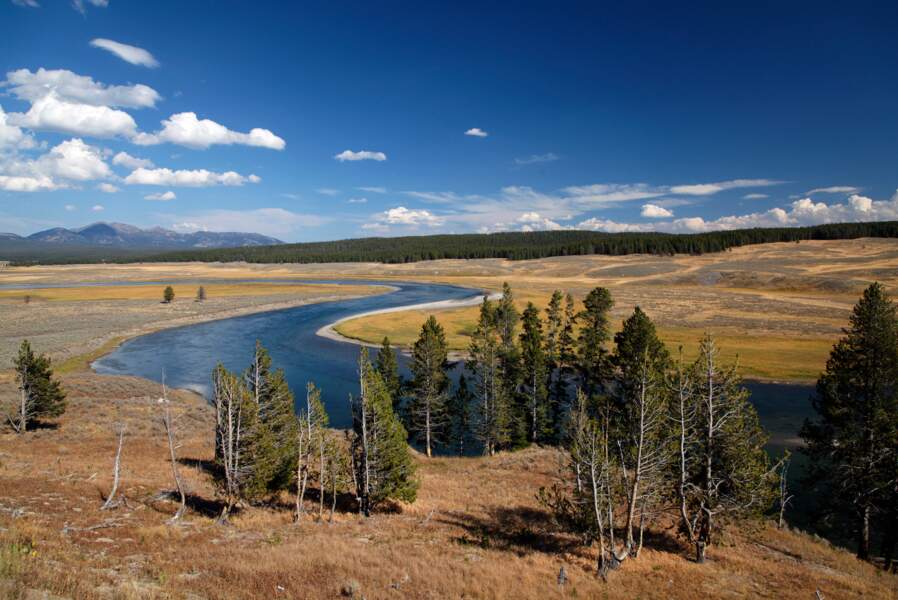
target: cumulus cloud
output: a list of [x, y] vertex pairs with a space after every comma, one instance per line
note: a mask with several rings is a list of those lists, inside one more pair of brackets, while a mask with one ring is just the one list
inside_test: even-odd
[[8, 72], [6, 80], [1, 85], [9, 88], [10, 93], [20, 99], [34, 102], [53, 93], [60, 101], [97, 106], [106, 106], [126, 108], [152, 108], [162, 97], [152, 88], [143, 84], [129, 85], [108, 85], [94, 81], [91, 77], [80, 75], [64, 69], [54, 70], [40, 68], [35, 72], [25, 69]]
[[522, 224], [521, 231], [552, 230], [559, 230], [563, 228], [561, 225], [556, 222], [542, 216], [536, 212], [528, 212], [521, 215], [517, 220], [517, 222]]
[[599, 230], [611, 232], [628, 231], [663, 231], [675, 233], [691, 233], [762, 227], [808, 226], [828, 223], [894, 220], [898, 219], [898, 190], [890, 200], [877, 201], [857, 194], [852, 195], [843, 203], [828, 204], [807, 198], [799, 199], [791, 203], [787, 209], [778, 207], [762, 212], [726, 216], [706, 221], [703, 217], [689, 217], [651, 224], [620, 223], [596, 218], [588, 219], [578, 224], [578, 228]]
[[122, 166], [132, 170], [143, 167], [144, 168], [150, 168], [154, 166], [152, 161], [148, 159], [135, 157], [122, 150], [113, 157], [112, 162], [115, 165]]
[[41, 175], [79, 181], [103, 179], [113, 175], [110, 169], [103, 159], [101, 150], [84, 142], [79, 137], [65, 141], [52, 148], [48, 153], [40, 157], [30, 165], [31, 169]]
[[102, 183], [97, 186], [97, 189], [105, 193], [116, 193], [120, 191], [118, 187], [112, 184], [108, 183]]
[[100, 212], [104, 210], [106, 208], [102, 205], [99, 204], [92, 206], [91, 210], [95, 212]]
[[7, 151], [13, 151], [32, 148], [36, 145], [33, 137], [25, 132], [19, 127], [8, 123], [7, 115], [0, 105], [0, 153]]
[[673, 212], [659, 205], [649, 203], [643, 205], [640, 213], [642, 217], [649, 218], [667, 218], [673, 216]]
[[167, 120], [162, 121], [163, 128], [155, 133], [141, 133], [135, 136], [133, 142], [139, 145], [153, 145], [167, 142], [197, 149], [206, 149], [213, 145], [231, 145], [235, 144], [281, 150], [286, 146], [286, 142], [268, 129], [254, 128], [248, 133], [235, 132], [210, 119], [198, 119], [194, 112], [185, 112], [171, 115]]
[[0, 190], [15, 192], [32, 192], [57, 189], [58, 185], [50, 178], [45, 176], [39, 176], [35, 177], [29, 176], [18, 176], [0, 175]]
[[382, 152], [362, 150], [357, 152], [350, 150], [346, 150], [334, 156], [335, 159], [341, 162], [350, 161], [373, 160], [378, 162], [387, 160], [386, 154]]
[[15, 125], [41, 131], [54, 131], [70, 134], [105, 138], [118, 136], [131, 137], [136, 133], [136, 122], [127, 112], [103, 106], [75, 103], [60, 99], [55, 93], [51, 93], [35, 101], [26, 113], [10, 113], [9, 121]]
[[219, 185], [230, 186], [240, 186], [247, 182], [258, 183], [262, 179], [255, 175], [244, 176], [233, 171], [229, 171], [222, 173], [213, 172], [205, 169], [191, 170], [173, 170], [166, 168], [149, 169], [145, 168], [137, 168], [123, 180], [128, 184], [182, 187], [206, 187]]
[[374, 216], [373, 220], [362, 227], [365, 229], [384, 230], [394, 225], [412, 228], [416, 228], [420, 226], [435, 227], [442, 225], [443, 220], [433, 214], [429, 211], [422, 209], [409, 209], [403, 206], [391, 208]]
[[479, 128], [471, 128], [465, 131], [463, 135], [470, 136], [484, 138], [488, 136], [487, 132]]
[[534, 155], [524, 158], [515, 158], [515, 163], [522, 166], [531, 164], [551, 162], [559, 160], [559, 156], [551, 152], [539, 155]]
[[170, 201], [176, 199], [176, 194], [172, 191], [167, 191], [163, 193], [158, 193], [150, 194], [143, 197], [147, 200], [158, 201]]
[[152, 68], [158, 67], [159, 63], [150, 52], [142, 48], [102, 38], [96, 38], [91, 41], [90, 45], [107, 51], [130, 64]]

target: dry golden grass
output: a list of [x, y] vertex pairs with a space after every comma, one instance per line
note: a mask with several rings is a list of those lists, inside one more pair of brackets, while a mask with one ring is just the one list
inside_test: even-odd
[[[161, 300], [166, 285], [105, 285], [80, 287], [38, 288], [26, 290], [0, 290], [0, 300], [24, 301], [26, 296], [33, 302], [47, 301], [58, 302], [127, 300]], [[370, 286], [353, 285], [317, 284], [285, 284], [246, 282], [235, 284], [203, 284], [208, 298], [287, 295], [299, 296], [341, 294], [362, 296], [375, 293], [379, 290]], [[174, 283], [175, 302], [194, 301], [199, 286], [195, 284], [182, 284]]]
[[[173, 391], [172, 398], [179, 407], [182, 471], [191, 494], [191, 508], [182, 527], [164, 524], [176, 507], [157, 496], [172, 486], [164, 439], [156, 414], [159, 386], [141, 379], [80, 373], [64, 377], [71, 405], [56, 429], [41, 429], [22, 436], [0, 435], [0, 595], [22, 598], [43, 589], [64, 598], [334, 598], [353, 584], [365, 598], [666, 598], [813, 598], [817, 588], [828, 598], [895, 599], [898, 595], [898, 580], [813, 537], [763, 526], [728, 531], [709, 551], [709, 562], [699, 566], [687, 559], [688, 551], [666, 531], [653, 532], [650, 546], [638, 561], [628, 561], [604, 583], [594, 576], [592, 550], [581, 547], [572, 537], [560, 534], [534, 497], [539, 487], [553, 481], [560, 459], [556, 450], [534, 449], [488, 458], [417, 458], [421, 482], [419, 500], [395, 513], [366, 518], [340, 511], [332, 524], [309, 517], [298, 525], [291, 523], [288, 496], [281, 499], [286, 506], [244, 508], [228, 527], [214, 524], [215, 492], [203, 467], [212, 455], [212, 414], [203, 401], [189, 392]], [[122, 488], [129, 504], [111, 512], [98, 510], [110, 486], [116, 422], [127, 423]], [[556, 585], [557, 572], [563, 565], [570, 580], [563, 590]], [[15, 393], [8, 385], [0, 388], [0, 397]]]

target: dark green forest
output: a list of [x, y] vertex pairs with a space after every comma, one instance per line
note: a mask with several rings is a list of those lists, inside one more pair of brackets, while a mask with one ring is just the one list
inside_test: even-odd
[[865, 237], [898, 238], [898, 221], [829, 224], [806, 227], [761, 228], [691, 234], [645, 233], [608, 233], [571, 230], [534, 232], [509, 232], [486, 234], [464, 234], [351, 239], [332, 241], [232, 248], [126, 253], [110, 249], [103, 253], [80, 252], [76, 255], [57, 254], [19, 255], [10, 257], [15, 264], [56, 264], [72, 262], [158, 262], [175, 261], [279, 263], [364, 262], [402, 263], [442, 259], [502, 258], [512, 260], [536, 259], [556, 256], [650, 254], [656, 255], [699, 254], [723, 251], [730, 248], [763, 243], [818, 240], [853, 239]]

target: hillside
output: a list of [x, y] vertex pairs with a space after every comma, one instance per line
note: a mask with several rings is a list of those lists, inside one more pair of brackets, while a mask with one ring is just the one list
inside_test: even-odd
[[[310, 516], [298, 525], [291, 522], [289, 496], [276, 505], [243, 509], [230, 526], [215, 525], [212, 517], [219, 508], [207, 471], [212, 457], [212, 412], [198, 396], [178, 391], [172, 397], [180, 407], [181, 473], [188, 481], [190, 510], [183, 526], [165, 525], [175, 508], [162, 494], [172, 486], [165, 440], [156, 413], [159, 387], [144, 380], [79, 373], [64, 377], [71, 405], [58, 427], [36, 430], [23, 439], [10, 434], [0, 436], [0, 589], [5, 597], [41, 597], [36, 590], [47, 590], [57, 598], [331, 598], [345, 596], [372, 598], [632, 598], [759, 597], [807, 600], [819, 589], [824, 597], [886, 599], [898, 596], [898, 580], [805, 533], [778, 530], [767, 524], [727, 532], [710, 550], [707, 564], [693, 564], [687, 548], [668, 531], [652, 531], [643, 557], [612, 573], [605, 584], [593, 574], [593, 553], [559, 532], [534, 497], [539, 487], [553, 482], [560, 456], [552, 449], [534, 449], [488, 458], [418, 458], [422, 485], [417, 503], [365, 520], [339, 505], [333, 524]], [[111, 484], [116, 424], [126, 424], [122, 482], [127, 505], [112, 511], [99, 510]], [[556, 581], [562, 566], [569, 580], [562, 589]], [[0, 396], [15, 392], [8, 381], [0, 384]]]

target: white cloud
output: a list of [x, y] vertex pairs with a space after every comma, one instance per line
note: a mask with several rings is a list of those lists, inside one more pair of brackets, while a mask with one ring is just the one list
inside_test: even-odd
[[44, 190], [53, 190], [59, 187], [51, 178], [44, 176], [33, 177], [29, 176], [16, 176], [0, 175], [0, 190], [16, 192], [32, 192]]
[[420, 209], [409, 209], [403, 206], [399, 206], [385, 211], [374, 216], [373, 221], [362, 226], [366, 229], [383, 230], [392, 225], [415, 228], [421, 226], [436, 227], [442, 225], [443, 220], [426, 210]]
[[829, 186], [831, 187], [818, 188], [812, 189], [805, 193], [806, 196], [822, 193], [833, 194], [860, 194], [861, 188], [850, 186]]
[[162, 121], [163, 129], [153, 134], [140, 133], [132, 140], [139, 145], [153, 145], [167, 142], [197, 149], [206, 149], [213, 145], [229, 145], [236, 144], [282, 150], [286, 145], [285, 141], [267, 129], [254, 128], [248, 133], [235, 132], [210, 119], [198, 119], [194, 112], [185, 112], [171, 115], [167, 120]]
[[479, 137], [484, 138], [488, 136], [487, 132], [479, 128], [471, 128], [465, 131], [464, 135], [468, 136]]
[[10, 93], [23, 100], [34, 102], [53, 93], [61, 101], [70, 103], [129, 108], [152, 108], [162, 97], [152, 88], [143, 84], [129, 85], [107, 85], [94, 81], [91, 77], [76, 74], [68, 70], [51, 70], [40, 68], [35, 72], [25, 69], [8, 72], [6, 81], [0, 85], [9, 88]]
[[71, 212], [77, 210], [77, 208], [75, 205], [71, 204], [66, 204], [64, 207], [65, 210], [69, 212]]
[[118, 187], [112, 184], [108, 183], [102, 183], [97, 186], [97, 189], [105, 193], [116, 193], [120, 191]]
[[578, 201], [592, 205], [605, 205], [615, 203], [654, 198], [665, 195], [667, 191], [666, 189], [654, 187], [644, 183], [635, 183], [631, 184], [596, 184], [584, 186], [574, 186], [566, 187], [562, 191], [571, 197], [575, 197]]
[[125, 167], [133, 170], [139, 168], [150, 168], [154, 166], [153, 162], [151, 160], [143, 158], [135, 157], [123, 151], [121, 151], [114, 156], [112, 160], [113, 164]]
[[17, 6], [33, 8], [39, 8], [40, 6], [37, 0], [12, 0], [12, 4]]
[[387, 160], [387, 156], [383, 152], [379, 152], [363, 150], [357, 152], [349, 150], [346, 150], [334, 156], [335, 159], [341, 162], [350, 161], [373, 160], [378, 162]]
[[176, 199], [176, 194], [172, 191], [167, 191], [163, 193], [158, 193], [150, 194], [143, 197], [147, 200], [158, 201], [170, 201]]
[[750, 193], [743, 196], [742, 195], [742, 199], [749, 200], [761, 199], [765, 199], [769, 197], [769, 194], [757, 193]]
[[703, 196], [715, 194], [725, 190], [742, 188], [763, 187], [771, 186], [781, 184], [781, 181], [765, 179], [739, 179], [720, 182], [670, 186], [669, 192], [674, 194]]
[[371, 193], [385, 194], [388, 190], [384, 187], [378, 186], [374, 186], [366, 187], [358, 187], [355, 189]]
[[9, 150], [30, 149], [36, 145], [32, 136], [22, 131], [22, 129], [14, 125], [8, 123], [8, 118], [1, 105], [0, 107], [0, 153]]
[[543, 217], [538, 212], [528, 212], [521, 215], [517, 220], [517, 222], [522, 224], [521, 231], [550, 230], [558, 230], [563, 228], [560, 224], [547, 218]]
[[112, 175], [110, 168], [103, 160], [101, 149], [85, 144], [79, 137], [65, 141], [52, 148], [49, 152], [28, 165], [34, 172], [42, 175], [80, 181], [103, 179]]
[[348, 203], [353, 204], [362, 204], [367, 203], [367, 198], [363, 197], [359, 197], [357, 198], [351, 198], [347, 200]]
[[91, 41], [89, 45], [103, 49], [113, 54], [119, 58], [131, 64], [153, 68], [158, 67], [159, 63], [150, 52], [142, 48], [102, 38], [96, 38]]
[[333, 197], [339, 195], [340, 191], [335, 189], [329, 188], [320, 188], [315, 191], [320, 194]]
[[527, 165], [539, 163], [553, 162], [560, 159], [556, 154], [550, 152], [542, 155], [534, 155], [524, 158], [515, 158], [515, 163], [518, 165]]
[[133, 118], [126, 112], [104, 106], [99, 106], [70, 102], [61, 99], [52, 91], [47, 95], [35, 101], [26, 113], [10, 113], [10, 122], [16, 125], [40, 131], [55, 131], [70, 134], [105, 138], [117, 136], [132, 137], [136, 131], [136, 124]]
[[296, 213], [280, 208], [261, 208], [252, 210], [215, 210], [183, 215], [161, 215], [173, 230], [184, 232], [205, 231], [232, 232], [237, 231], [259, 233], [283, 239], [302, 235], [309, 227], [319, 227], [330, 220], [317, 215]]
[[95, 212], [101, 212], [106, 208], [102, 205], [99, 204], [92, 206], [91, 210]]
[[641, 216], [647, 218], [665, 218], [672, 217], [673, 213], [669, 210], [665, 208], [655, 204], [648, 203], [643, 205], [641, 211]]
[[827, 204], [804, 198], [792, 202], [787, 209], [777, 207], [764, 212], [726, 216], [711, 220], [706, 220], [701, 217], [690, 217], [650, 224], [619, 223], [596, 218], [588, 219], [578, 224], [578, 228], [599, 230], [611, 232], [626, 231], [662, 231], [676, 233], [690, 233], [762, 227], [783, 227], [808, 226], [829, 223], [898, 220], [898, 190], [890, 200], [877, 201], [865, 196], [851, 195], [846, 203]]
[[149, 169], [143, 168], [138, 168], [128, 175], [124, 180], [126, 184], [151, 185], [181, 187], [205, 187], [218, 185], [233, 186], [240, 186], [247, 182], [257, 183], [262, 180], [256, 175], [244, 176], [232, 171], [221, 173], [212, 172], [205, 169], [193, 170], [173, 170], [166, 168]]
[[[83, 15], [86, 14], [86, 8], [83, 0], [71, 0], [72, 7]], [[96, 7], [103, 8], [107, 8], [109, 0], [87, 0], [88, 3]]]

